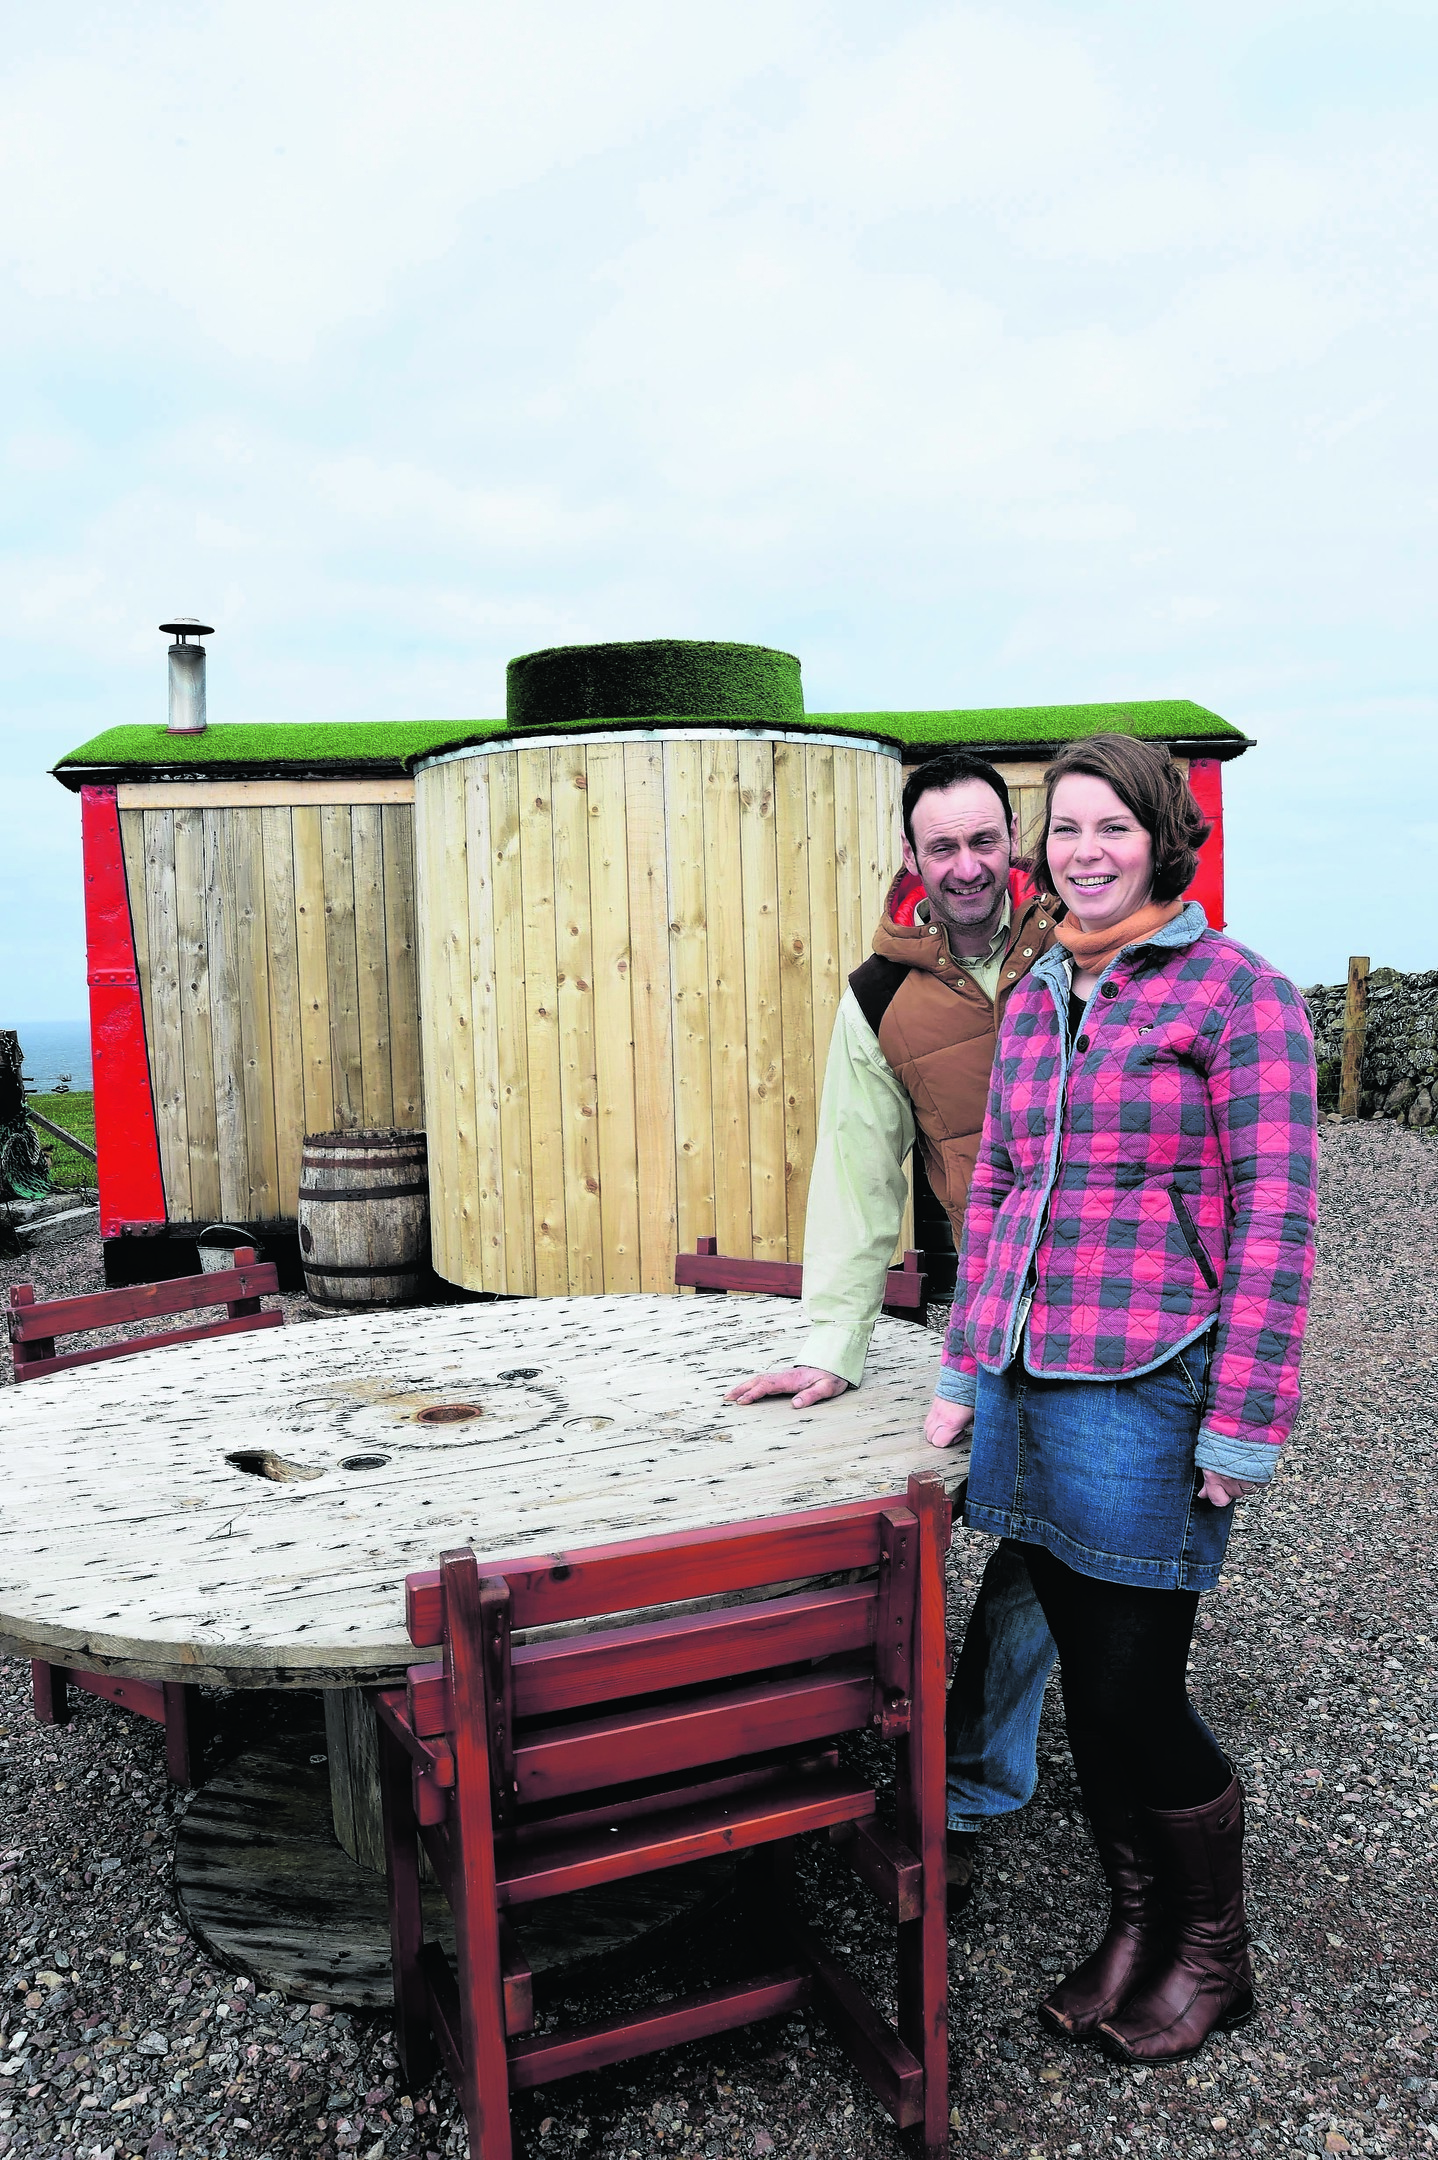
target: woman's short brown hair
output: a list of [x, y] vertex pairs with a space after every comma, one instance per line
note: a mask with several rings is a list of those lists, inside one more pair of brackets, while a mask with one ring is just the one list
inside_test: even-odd
[[1197, 873], [1198, 851], [1213, 830], [1166, 747], [1131, 736], [1106, 731], [1068, 744], [1045, 770], [1046, 801], [1042, 836], [1035, 853], [1032, 873], [1040, 890], [1055, 891], [1047, 850], [1056, 787], [1062, 778], [1080, 772], [1104, 780], [1151, 836], [1153, 850], [1152, 898], [1162, 903], [1183, 894]]

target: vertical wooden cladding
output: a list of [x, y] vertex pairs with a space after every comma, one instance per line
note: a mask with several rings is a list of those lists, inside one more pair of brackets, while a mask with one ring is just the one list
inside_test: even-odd
[[847, 975], [865, 956], [898, 855], [899, 762], [866, 747], [719, 735], [627, 738], [620, 735], [482, 752], [430, 766], [415, 782], [422, 1016], [430, 1143], [434, 1266], [475, 1291], [549, 1294], [671, 1289], [674, 1253], [711, 1234], [733, 1253], [799, 1260], [824, 1058]]
[[421, 1124], [412, 811], [408, 803], [269, 804], [121, 809], [120, 817], [141, 984], [168, 1219], [177, 1223], [282, 1221], [296, 1215], [304, 1132]]

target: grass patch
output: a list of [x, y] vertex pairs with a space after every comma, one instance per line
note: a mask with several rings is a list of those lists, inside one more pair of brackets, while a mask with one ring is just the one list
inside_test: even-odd
[[[27, 1094], [27, 1105], [93, 1148], [95, 1144], [94, 1099], [92, 1091]], [[96, 1164], [37, 1127], [42, 1147], [49, 1153], [51, 1181], [60, 1189], [93, 1188], [96, 1180]]]

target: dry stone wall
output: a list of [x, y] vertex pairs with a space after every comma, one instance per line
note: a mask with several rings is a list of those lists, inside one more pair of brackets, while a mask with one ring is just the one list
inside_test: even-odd
[[[1380, 967], [1369, 974], [1368, 1021], [1362, 1070], [1359, 1115], [1394, 1119], [1419, 1129], [1438, 1122], [1438, 970], [1407, 974]], [[1341, 1066], [1346, 986], [1314, 986], [1304, 993], [1315, 1029], [1320, 1110], [1336, 1110]]]

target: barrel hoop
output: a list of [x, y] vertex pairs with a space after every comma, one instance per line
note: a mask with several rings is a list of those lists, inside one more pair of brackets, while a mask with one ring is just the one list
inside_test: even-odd
[[407, 1162], [396, 1155], [381, 1155], [377, 1156], [357, 1156], [338, 1160], [332, 1157], [318, 1157], [302, 1156], [302, 1169], [347, 1170], [383, 1170], [402, 1171], [413, 1167], [412, 1160]]
[[418, 1259], [393, 1263], [353, 1264], [316, 1263], [307, 1255], [303, 1263], [305, 1276], [364, 1277], [413, 1275], [423, 1272], [423, 1262]]
[[331, 1188], [317, 1189], [301, 1187], [300, 1201], [312, 1203], [346, 1202], [384, 1198], [427, 1196], [429, 1188], [427, 1182], [390, 1186], [374, 1186], [354, 1188]]

